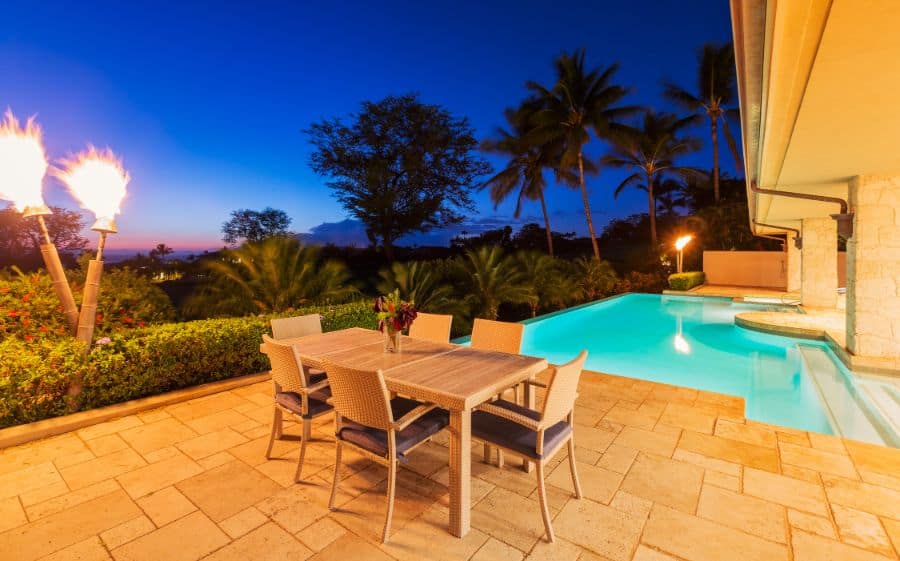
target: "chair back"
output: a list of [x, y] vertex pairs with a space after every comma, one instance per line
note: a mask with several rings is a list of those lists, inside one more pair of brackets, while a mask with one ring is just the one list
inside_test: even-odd
[[564, 419], [572, 412], [575, 404], [580, 376], [587, 356], [587, 351], [583, 350], [575, 359], [565, 364], [556, 366], [548, 385], [541, 414], [541, 425], [545, 427], [551, 426]]
[[307, 315], [284, 318], [276, 318], [271, 320], [272, 335], [275, 340], [279, 340], [304, 336], [309, 335], [322, 333], [321, 318], [318, 314], [311, 314]]
[[440, 343], [449, 343], [451, 327], [453, 316], [440, 314], [418, 313], [409, 330], [409, 337]]
[[390, 396], [381, 371], [359, 370], [326, 361], [325, 366], [332, 393], [332, 405], [339, 415], [365, 426], [385, 430], [391, 429], [394, 421], [390, 403]]
[[496, 321], [478, 318], [474, 320], [471, 338], [471, 348], [475, 349], [496, 351], [514, 354], [520, 354], [524, 328], [523, 324]]
[[267, 355], [270, 361], [272, 378], [277, 387], [278, 391], [301, 393], [306, 387], [306, 380], [301, 363], [292, 345], [281, 343], [264, 334], [262, 338], [263, 342], [260, 350]]

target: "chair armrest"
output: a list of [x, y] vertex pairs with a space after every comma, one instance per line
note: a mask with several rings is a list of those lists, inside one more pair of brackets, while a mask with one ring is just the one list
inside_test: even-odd
[[410, 424], [437, 407], [437, 405], [431, 404], [424, 404], [419, 406], [418, 406], [399, 419], [394, 421], [393, 429], [400, 431], [406, 428]]
[[525, 380], [524, 382], [525, 384], [539, 387], [543, 388], [547, 388], [549, 386], [545, 383], [537, 380]]
[[477, 407], [477, 409], [504, 419], [514, 422], [532, 430], [539, 430], [541, 425], [540, 422], [505, 408], [494, 405], [491, 403], [486, 403]]

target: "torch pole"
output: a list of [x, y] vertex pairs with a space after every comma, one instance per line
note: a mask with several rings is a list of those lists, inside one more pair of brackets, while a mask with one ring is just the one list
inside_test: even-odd
[[36, 216], [40, 227], [44, 243], [40, 244], [40, 249], [45, 265], [52, 280], [53, 286], [60, 301], [71, 333], [76, 333], [79, 319], [79, 312], [57, 250], [51, 239], [42, 214]]
[[101, 232], [97, 255], [95, 259], [90, 260], [84, 287], [82, 303], [78, 324], [76, 338], [86, 344], [86, 349], [89, 349], [92, 342], [96, 318], [96, 313], [101, 279], [103, 267], [102, 254], [106, 238], [106, 232]]

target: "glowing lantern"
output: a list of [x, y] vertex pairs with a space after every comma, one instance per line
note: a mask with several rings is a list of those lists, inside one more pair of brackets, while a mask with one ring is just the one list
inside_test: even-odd
[[678, 252], [677, 257], [677, 272], [679, 273], [683, 272], [683, 250], [692, 239], [692, 235], [685, 235], [678, 238], [675, 243], [675, 247]]

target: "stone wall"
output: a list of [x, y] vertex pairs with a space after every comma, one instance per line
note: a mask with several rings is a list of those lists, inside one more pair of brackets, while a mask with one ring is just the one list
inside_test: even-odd
[[803, 241], [801, 267], [801, 301], [804, 306], [818, 308], [835, 308], [837, 301], [837, 226], [835, 221], [828, 216], [820, 218], [806, 218], [802, 220], [802, 235]]
[[847, 243], [847, 347], [852, 353], [862, 356], [900, 358], [900, 175], [887, 176], [859, 176], [852, 179], [849, 188], [850, 211], [854, 213], [854, 233]]
[[786, 288], [788, 292], [796, 292], [801, 290], [801, 250], [795, 247], [795, 236], [792, 233], [787, 235], [786, 246], [787, 250], [786, 261], [786, 267], [787, 271], [786, 278]]

